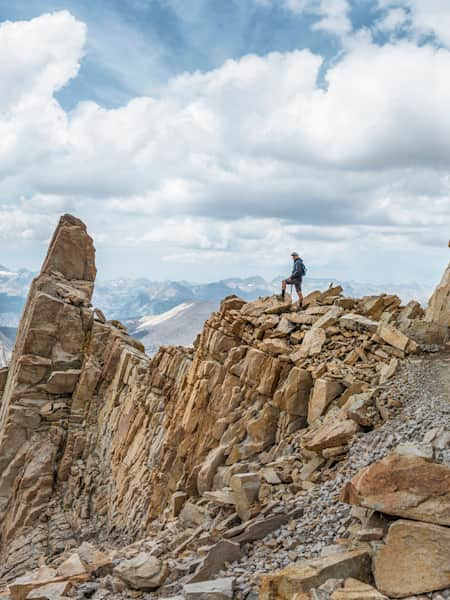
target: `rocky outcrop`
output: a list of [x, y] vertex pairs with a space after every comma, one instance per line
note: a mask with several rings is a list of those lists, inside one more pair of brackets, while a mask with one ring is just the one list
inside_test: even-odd
[[[339, 286], [307, 295], [302, 312], [295, 311], [289, 298], [283, 303], [273, 296], [248, 303], [234, 296], [226, 298], [206, 323], [193, 348], [163, 347], [151, 360], [119, 322], [110, 321], [90, 304], [95, 276], [94, 247], [83, 223], [68, 214], [61, 219], [39, 277], [33, 282], [9, 369], [0, 371], [0, 575], [9, 582], [32, 568], [61, 569], [81, 565], [83, 578], [110, 577], [105, 584], [115, 594], [127, 587], [151, 591], [161, 586], [189, 597], [233, 597], [234, 580], [223, 576], [228, 563], [243, 558], [249, 544], [276, 534], [280, 527], [293, 529], [303, 510], [299, 505], [344, 462], [355, 439], [385, 424], [396, 407], [383, 388], [395, 375], [402, 361], [419, 349], [409, 333], [424, 318], [419, 305], [401, 306], [399, 298], [387, 295], [357, 299], [344, 298]], [[424, 514], [433, 513], [433, 522], [448, 525], [444, 467], [403, 454], [395, 462], [376, 464], [351, 482], [344, 499], [365, 508], [425, 521]], [[359, 547], [362, 540], [382, 540], [386, 523], [367, 524], [355, 550], [352, 539], [346, 539], [343, 549], [304, 565], [297, 564], [265, 580], [264, 593], [290, 598], [296, 584], [304, 595], [316, 587], [331, 597], [350, 599], [361, 590], [365, 597], [384, 597], [369, 588], [371, 547]], [[26, 579], [23, 594], [46, 585], [75, 584], [79, 575], [37, 571]], [[81, 543], [86, 540], [101, 542], [104, 552]], [[340, 579], [334, 587], [328, 581]]]
[[450, 554], [450, 529], [444, 527], [411, 521], [399, 520], [390, 526], [385, 542], [376, 553], [374, 561], [374, 571], [375, 581], [378, 589], [393, 598], [403, 598], [443, 589], [450, 586], [450, 573], [448, 567], [448, 558]]
[[433, 323], [445, 327], [450, 327], [450, 263], [444, 274], [440, 283], [431, 297], [426, 311], [425, 320], [427, 322]]
[[421, 457], [394, 453], [379, 462], [373, 464], [359, 473], [346, 487], [342, 496], [343, 501], [380, 511], [386, 514], [424, 521], [432, 523], [450, 526], [450, 468], [429, 461]]

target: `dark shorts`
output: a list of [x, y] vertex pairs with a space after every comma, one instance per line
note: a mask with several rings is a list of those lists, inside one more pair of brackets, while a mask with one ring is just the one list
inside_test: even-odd
[[300, 279], [289, 277], [290, 278], [286, 279], [286, 283], [289, 285], [294, 285], [297, 292], [301, 292], [302, 280]]

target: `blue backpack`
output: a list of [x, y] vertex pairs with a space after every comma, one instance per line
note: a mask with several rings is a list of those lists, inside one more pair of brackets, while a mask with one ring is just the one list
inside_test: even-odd
[[307, 269], [302, 259], [300, 258], [299, 257], [301, 268], [301, 272], [303, 277], [306, 276], [307, 272]]

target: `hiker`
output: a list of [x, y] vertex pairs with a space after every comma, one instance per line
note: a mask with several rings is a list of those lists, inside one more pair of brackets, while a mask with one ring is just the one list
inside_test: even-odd
[[306, 271], [303, 261], [299, 256], [298, 252], [292, 252], [293, 264], [293, 269], [290, 277], [282, 281], [281, 299], [284, 300], [285, 297], [286, 287], [287, 284], [295, 286], [296, 291], [298, 296], [298, 307], [301, 308], [303, 300], [302, 287], [301, 289], [303, 276], [305, 275]]

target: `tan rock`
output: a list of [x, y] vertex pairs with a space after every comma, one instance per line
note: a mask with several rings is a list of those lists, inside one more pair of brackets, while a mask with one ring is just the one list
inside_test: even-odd
[[307, 416], [309, 398], [312, 386], [312, 377], [309, 371], [298, 367], [295, 367], [290, 370], [289, 374], [282, 387], [274, 394], [274, 403], [282, 410], [287, 412], [292, 415], [303, 416]]
[[337, 323], [340, 317], [344, 311], [341, 307], [337, 306], [332, 306], [328, 311], [328, 312], [323, 315], [314, 323], [313, 328], [317, 328], [319, 327], [325, 329]]
[[432, 524], [402, 520], [398, 520], [391, 525], [385, 543], [376, 553], [374, 560], [374, 575], [377, 588], [390, 597], [397, 598], [404, 598], [412, 595], [430, 592], [450, 587], [450, 571], [448, 565], [448, 558], [450, 554], [450, 529]]
[[342, 494], [342, 501], [374, 509], [387, 514], [445, 525], [450, 525], [450, 469], [443, 465], [432, 463], [420, 457], [392, 453], [381, 461], [374, 463], [361, 471], [344, 487]]
[[341, 383], [335, 381], [323, 379], [318, 379], [315, 383], [309, 403], [308, 410], [308, 423], [311, 424], [318, 418], [324, 414], [330, 403], [340, 395], [345, 389]]
[[168, 574], [168, 569], [167, 565], [155, 557], [145, 552], [142, 552], [133, 558], [120, 562], [113, 570], [113, 575], [124, 581], [127, 585], [133, 589], [145, 591], [152, 591], [160, 587], [165, 580]]
[[191, 583], [209, 580], [221, 570], [225, 565], [225, 563], [230, 563], [239, 560], [242, 556], [239, 543], [229, 540], [221, 540], [211, 548], [194, 574], [189, 581]]
[[90, 574], [98, 577], [102, 577], [111, 573], [112, 571], [113, 565], [111, 557], [96, 548], [92, 543], [85, 542], [77, 549], [77, 553], [89, 573]]
[[69, 578], [74, 576], [83, 575], [88, 575], [87, 571], [78, 553], [74, 553], [61, 564], [57, 569], [57, 576], [63, 576]]
[[356, 313], [348, 313], [339, 318], [339, 325], [345, 329], [361, 332], [366, 332], [376, 333], [378, 326], [378, 322], [374, 321]]
[[234, 582], [234, 578], [230, 577], [209, 581], [185, 584], [183, 587], [184, 598], [187, 600], [230, 600], [233, 598]]
[[390, 325], [380, 323], [377, 330], [377, 335], [387, 343], [392, 346], [399, 349], [399, 350], [406, 351], [407, 348], [410, 341], [410, 338], [403, 333], [401, 331]]
[[362, 581], [369, 581], [371, 576], [371, 555], [366, 549], [356, 549], [351, 551], [334, 554], [326, 557], [294, 564], [280, 571], [262, 577], [262, 582], [259, 596], [259, 600], [271, 600], [275, 597], [279, 600], [291, 600], [295, 593], [303, 593], [320, 586], [330, 578], [356, 578]]
[[307, 332], [305, 336], [298, 352], [299, 356], [304, 358], [310, 356], [314, 356], [320, 353], [326, 341], [326, 333], [324, 329], [320, 328], [312, 328]]
[[450, 327], [450, 263], [449, 265], [444, 273], [441, 281], [431, 297], [428, 304], [425, 317], [425, 321], [446, 327]]
[[189, 496], [184, 492], [180, 491], [176, 492], [172, 495], [171, 504], [172, 517], [177, 517], [180, 513], [185, 503]]
[[63, 581], [55, 583], [51, 583], [37, 588], [28, 593], [27, 597], [26, 595], [27, 600], [59, 600], [63, 598], [71, 589], [73, 584], [69, 581]]
[[30, 592], [31, 592], [45, 586], [57, 584], [63, 582], [70, 587], [70, 584], [77, 582], [84, 582], [88, 580], [87, 575], [78, 575], [70, 577], [70, 579], [65, 576], [59, 576], [53, 575], [54, 571], [44, 567], [20, 577], [13, 581], [9, 586], [10, 593], [12, 600], [25, 600]]
[[52, 394], [71, 394], [74, 390], [81, 372], [80, 370], [70, 369], [66, 371], [54, 371], [50, 376], [46, 385], [44, 386], [47, 391]]
[[46, 259], [42, 267], [42, 273], [46, 273], [59, 272], [66, 280], [77, 280], [94, 281], [96, 273], [95, 262], [95, 252], [92, 240], [87, 233], [85, 224], [78, 219], [70, 215], [64, 215], [60, 220], [50, 245], [49, 251]]
[[345, 420], [343, 421], [323, 424], [315, 430], [305, 435], [302, 439], [302, 443], [305, 449], [317, 452], [326, 448], [329, 448], [346, 445], [352, 438], [355, 433], [359, 430], [359, 426], [352, 420]]
[[212, 489], [213, 480], [219, 466], [225, 464], [225, 447], [219, 446], [211, 450], [206, 458], [199, 471], [197, 478], [197, 488], [200, 495]]
[[343, 588], [335, 591], [331, 594], [330, 600], [388, 600], [387, 597], [382, 594], [375, 588], [368, 584], [352, 578], [350, 578], [345, 580]]
[[243, 473], [231, 476], [230, 485], [233, 491], [233, 495], [237, 512], [242, 521], [248, 520], [251, 506], [257, 501], [260, 485], [260, 477], [255, 473]]

